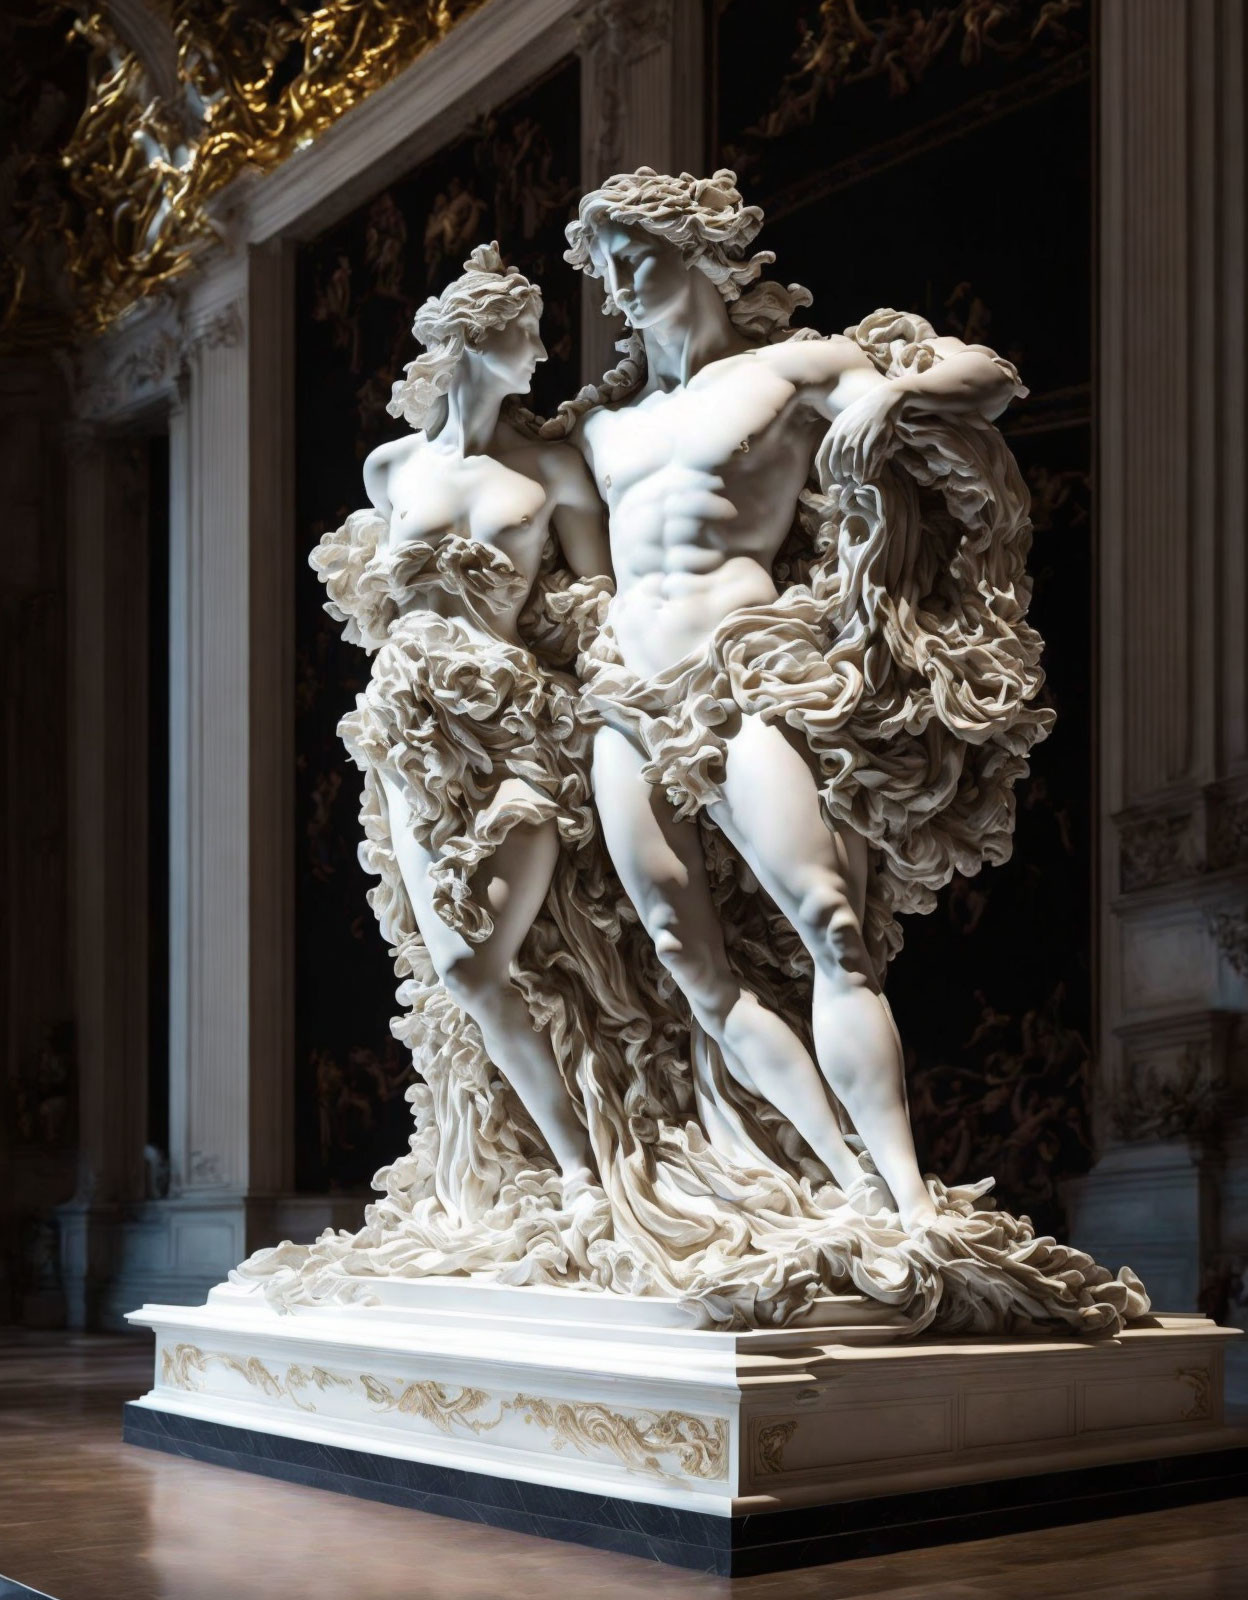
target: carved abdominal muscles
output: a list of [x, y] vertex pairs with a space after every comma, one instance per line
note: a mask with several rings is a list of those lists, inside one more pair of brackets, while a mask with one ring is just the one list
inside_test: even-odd
[[572, 264], [599, 275], [633, 329], [620, 367], [543, 426], [516, 405], [541, 357], [539, 291], [486, 246], [414, 322], [425, 352], [409, 365], [390, 405], [415, 431], [373, 453], [364, 470], [370, 505], [324, 538], [311, 558], [346, 637], [372, 654], [371, 681], [339, 729], [364, 778], [361, 859], [378, 880], [369, 897], [395, 958], [402, 1014], [391, 1026], [414, 1052], [411, 1149], [379, 1174], [363, 1229], [260, 1252], [237, 1271], [282, 1304], [370, 1298], [378, 1278], [445, 1275], [674, 1299], [706, 1322], [750, 1326], [792, 1322], [825, 1294], [867, 1294], [909, 1327], [985, 1331], [1041, 1322], [1105, 1331], [1148, 1305], [1136, 1282], [1034, 1232], [985, 1198], [991, 1180], [954, 1190], [918, 1172], [906, 1111], [899, 1044], [881, 988], [902, 912], [926, 910], [950, 875], [1005, 857], [1012, 827], [1012, 787], [1050, 716], [1035, 707], [1040, 641], [1026, 626], [1026, 492], [991, 420], [1020, 388], [1010, 365], [889, 311], [832, 340], [788, 328], [805, 291], [759, 281], [769, 255], [748, 255], [762, 214], [742, 204], [731, 172], [701, 181], [639, 170], [587, 196], [570, 231]]

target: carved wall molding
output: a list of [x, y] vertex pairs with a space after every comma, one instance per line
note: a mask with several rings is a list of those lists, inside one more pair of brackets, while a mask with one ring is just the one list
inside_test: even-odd
[[238, 347], [244, 342], [246, 327], [243, 302], [238, 298], [219, 308], [194, 325], [185, 343], [185, 354], [188, 360], [209, 350]]
[[1120, 889], [1123, 894], [1196, 879], [1206, 874], [1248, 867], [1248, 794], [1228, 785], [1210, 785], [1167, 807], [1142, 808], [1116, 816], [1120, 850]]
[[1218, 1143], [1224, 1122], [1232, 1107], [1232, 1086], [1228, 1075], [1237, 1014], [1209, 1010], [1133, 1024], [1117, 1031], [1123, 1048], [1119, 1077], [1113, 1085], [1103, 1080], [1099, 1096], [1102, 1115], [1115, 1140], [1124, 1143], [1185, 1140], [1202, 1147]]
[[1241, 977], [1248, 978], [1248, 912], [1223, 912], [1214, 914], [1210, 919], [1210, 930], [1221, 954], [1233, 970]]
[[1203, 851], [1195, 814], [1191, 809], [1124, 822], [1120, 835], [1120, 887], [1124, 893], [1189, 877], [1202, 869]]
[[73, 397], [75, 415], [86, 421], [102, 423], [121, 418], [159, 399], [167, 398], [180, 379], [186, 356], [186, 328], [179, 308], [165, 301], [106, 338], [92, 344], [76, 357], [66, 351], [64, 361]]
[[1210, 834], [1210, 867], [1216, 870], [1244, 866], [1248, 866], [1248, 795], [1222, 799], [1214, 809]]
[[154, 402], [174, 398], [189, 363], [209, 350], [241, 347], [246, 335], [245, 307], [242, 298], [236, 298], [190, 321], [176, 306], [160, 305], [151, 313], [88, 349], [83, 357], [70, 363], [76, 417], [91, 424], [118, 421]]

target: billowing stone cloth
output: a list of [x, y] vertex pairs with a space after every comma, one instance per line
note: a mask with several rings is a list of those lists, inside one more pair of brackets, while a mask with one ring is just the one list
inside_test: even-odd
[[[491, 1281], [672, 1297], [697, 1309], [706, 1324], [754, 1326], [792, 1322], [819, 1293], [859, 1291], [897, 1310], [914, 1329], [990, 1332], [1039, 1322], [1102, 1333], [1148, 1308], [1139, 1284], [1034, 1231], [985, 1198], [991, 1182], [951, 1189], [929, 1178], [939, 1225], [907, 1234], [867, 1161], [850, 1194], [842, 1193], [780, 1115], [730, 1080], [716, 1049], [691, 1020], [609, 867], [588, 799], [589, 704], [550, 657], [560, 650], [610, 662], [592, 643], [606, 606], [604, 581], [572, 582], [548, 565], [521, 623], [539, 655], [490, 632], [491, 603], [514, 605], [519, 576], [502, 553], [458, 537], [390, 550], [384, 518], [361, 511], [323, 539], [313, 559], [345, 635], [374, 654], [372, 678], [341, 730], [363, 776], [361, 863], [379, 879], [369, 898], [394, 955], [402, 1012], [391, 1028], [411, 1049], [420, 1080], [408, 1092], [416, 1121], [408, 1152], [377, 1174], [363, 1228], [258, 1252], [233, 1276], [260, 1284], [278, 1307], [368, 1298], [377, 1278], [464, 1274]], [[823, 543], [802, 593], [750, 618], [740, 639], [766, 638], [777, 659], [750, 662], [730, 644], [690, 727], [715, 730], [715, 707], [752, 697], [778, 708], [784, 689], [803, 729], [818, 728], [818, 696], [827, 694], [827, 726], [850, 730], [844, 742], [826, 741], [831, 770], [854, 775], [829, 787], [830, 803], [868, 818], [900, 884], [929, 893], [949, 865], [987, 855], [970, 834], [979, 813], [958, 786], [968, 758], [951, 756], [941, 818], [923, 819], [918, 796], [928, 783], [911, 748], [936, 718], [918, 685], [968, 729], [960, 750], [989, 749], [1016, 763], [1039, 724], [974, 715], [992, 696], [985, 666], [970, 697], [928, 655], [963, 648], [948, 628], [912, 622], [891, 578], [884, 514], [895, 505], [903, 537], [919, 542], [917, 511], [901, 479], [876, 502], [861, 529], [833, 485], [811, 499]], [[564, 1185], [519, 1103], [485, 1053], [478, 1030], [437, 981], [396, 861], [381, 772], [399, 780], [435, 869], [439, 915], [471, 941], [487, 936], [489, 912], [473, 898], [473, 873], [513, 826], [554, 819], [564, 844], [547, 899], [511, 974], [552, 1047], [591, 1144], [601, 1183]], [[790, 929], [769, 930], [754, 898], [736, 920], [732, 953], [765, 1005], [792, 1013], [806, 959]], [[890, 667], [873, 643], [853, 658], [851, 614], [867, 588], [898, 615], [887, 635], [924, 654], [924, 671]], [[696, 806], [711, 789], [715, 771], [678, 732], [653, 738], [668, 783]], [[711, 828], [706, 831], [715, 881], [741, 888], [741, 866]], [[991, 555], [988, 522], [974, 569], [1021, 573], [1021, 555]], [[891, 792], [874, 810], [865, 793], [869, 760], [891, 775]], [[829, 663], [826, 619], [839, 607], [844, 666]], [[1000, 793], [983, 814], [1005, 839], [1007, 799]], [[965, 507], [988, 504], [966, 467]], [[456, 597], [451, 618], [428, 608], [436, 592]], [[782, 664], [795, 637], [808, 643], [791, 672]], [[910, 754], [891, 759], [887, 745], [900, 730]], [[1020, 603], [1014, 594], [982, 597], [983, 608]], [[982, 602], [962, 596], [966, 615]]]

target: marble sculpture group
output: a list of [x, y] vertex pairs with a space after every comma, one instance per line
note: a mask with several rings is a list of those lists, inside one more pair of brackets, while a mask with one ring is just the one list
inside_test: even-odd
[[984, 1182], [951, 1188], [920, 1172], [910, 1129], [899, 1038], [882, 988], [905, 913], [930, 911], [943, 884], [1009, 856], [1016, 784], [1053, 714], [1039, 704], [1041, 639], [1027, 623], [1028, 494], [994, 420], [1024, 390], [1014, 367], [985, 347], [938, 335], [922, 317], [881, 309], [839, 336], [791, 326], [809, 292], [765, 278], [773, 254], [750, 251], [763, 221], [725, 169], [704, 180], [639, 169], [586, 194], [568, 231], [570, 264], [602, 282], [606, 311], [627, 321], [619, 365], [543, 421], [521, 405], [543, 351], [540, 290], [485, 244], [413, 323], [422, 351], [395, 386], [390, 410], [412, 429], [365, 462], [367, 506], [323, 538], [311, 558], [346, 637], [372, 656], [371, 681], [339, 729], [363, 776], [361, 860], [378, 881], [369, 895], [400, 979], [394, 1030], [415, 1058], [411, 1148], [381, 1172], [361, 1230], [258, 1252], [234, 1274], [283, 1307], [365, 1298], [378, 1278], [444, 1275], [678, 1300], [706, 1326], [759, 1327], [797, 1322], [819, 1295], [857, 1291], [894, 1310], [914, 1331], [991, 1332], [1039, 1324], [1110, 1333], [1149, 1308], [1143, 1288], [995, 1206]]

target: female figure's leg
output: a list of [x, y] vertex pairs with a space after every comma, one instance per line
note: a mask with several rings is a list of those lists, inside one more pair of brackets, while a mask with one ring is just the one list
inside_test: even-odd
[[565, 1178], [593, 1169], [588, 1139], [562, 1078], [548, 1037], [535, 1029], [528, 1006], [510, 978], [510, 967], [546, 896], [561, 847], [554, 822], [514, 828], [477, 871], [473, 889], [488, 903], [494, 926], [489, 938], [478, 944], [470, 943], [443, 922], [434, 909], [430, 871], [435, 861], [414, 836], [402, 787], [384, 771], [379, 777], [386, 797], [395, 856], [423, 939], [438, 977], [456, 1004], [478, 1025], [488, 1055], [516, 1092], [545, 1139]]
[[802, 939], [815, 965], [813, 1028], [820, 1068], [847, 1111], [908, 1224], [932, 1221], [936, 1212], [919, 1171], [906, 1105], [900, 1041], [866, 950], [862, 932], [867, 868], [867, 843], [851, 830], [833, 831], [824, 816], [815, 779], [805, 757], [781, 727], [747, 715], [729, 740], [722, 800], [710, 812]]

